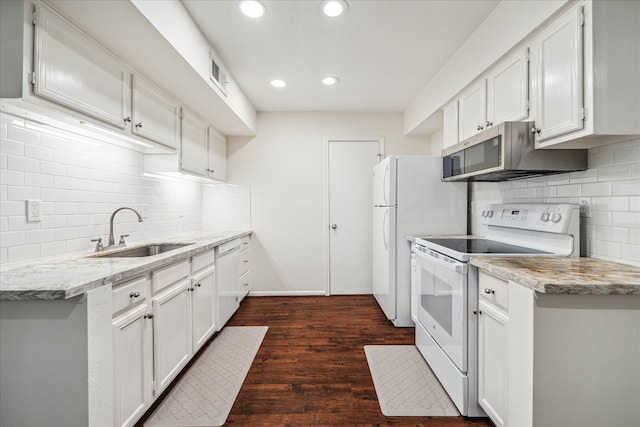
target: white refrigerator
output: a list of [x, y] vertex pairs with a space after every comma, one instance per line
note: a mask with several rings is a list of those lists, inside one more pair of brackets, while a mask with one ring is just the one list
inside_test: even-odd
[[441, 182], [442, 157], [414, 156], [392, 156], [386, 158], [373, 168], [373, 294], [388, 319], [397, 327], [405, 327], [414, 326], [411, 316], [410, 273], [411, 266], [410, 243], [407, 239], [407, 235], [421, 236], [430, 235], [467, 235], [467, 184], [458, 182]]

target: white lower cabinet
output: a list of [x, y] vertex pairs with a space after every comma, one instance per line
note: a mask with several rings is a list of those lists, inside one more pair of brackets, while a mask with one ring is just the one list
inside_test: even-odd
[[165, 389], [187, 363], [192, 355], [191, 332], [190, 292], [191, 286], [190, 280], [186, 279], [172, 286], [152, 298], [153, 316], [154, 378], [154, 395], [156, 396]]
[[114, 420], [117, 426], [132, 426], [145, 412], [150, 401], [150, 386], [152, 375], [151, 323], [148, 317], [150, 306], [145, 302], [128, 310], [113, 320], [114, 366]]
[[192, 281], [192, 345], [194, 353], [212, 336], [216, 329], [215, 318], [215, 268], [212, 266], [204, 270], [193, 276]]
[[241, 247], [239, 255], [238, 274], [239, 278], [238, 287], [238, 291], [241, 301], [248, 294], [251, 288], [251, 280], [250, 261], [251, 257], [250, 242], [250, 236], [246, 236], [241, 239]]
[[507, 395], [506, 390], [507, 368], [507, 340], [508, 314], [494, 301], [500, 298], [507, 297], [507, 283], [480, 271], [479, 279], [478, 332], [478, 397], [480, 406], [484, 409], [496, 426], [501, 427], [507, 425], [505, 420]]

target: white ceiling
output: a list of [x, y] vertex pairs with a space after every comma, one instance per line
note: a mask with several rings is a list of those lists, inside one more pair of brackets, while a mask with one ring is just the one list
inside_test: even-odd
[[[258, 111], [403, 111], [413, 98], [433, 77], [498, 4], [500, 0], [348, 0], [350, 8], [347, 14], [337, 18], [326, 18], [317, 11], [320, 0], [263, 0], [268, 12], [261, 18], [252, 19], [240, 14], [237, 0], [181, 0], [213, 47], [222, 63]], [[333, 87], [322, 86], [321, 79], [327, 75], [339, 76], [341, 82]], [[274, 78], [284, 79], [289, 84], [283, 89], [272, 88], [269, 83]]]

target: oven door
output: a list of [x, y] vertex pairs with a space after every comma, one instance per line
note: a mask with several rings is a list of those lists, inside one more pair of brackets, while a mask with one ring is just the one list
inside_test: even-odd
[[453, 259], [422, 246], [416, 244], [416, 306], [418, 322], [431, 336], [462, 373], [467, 371], [467, 322], [466, 309], [468, 296], [467, 287], [467, 264]]

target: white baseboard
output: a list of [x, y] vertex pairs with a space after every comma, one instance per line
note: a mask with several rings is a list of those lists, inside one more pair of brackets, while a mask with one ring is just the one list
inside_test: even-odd
[[248, 295], [252, 297], [254, 296], [258, 297], [263, 296], [326, 296], [326, 291], [250, 291]]

